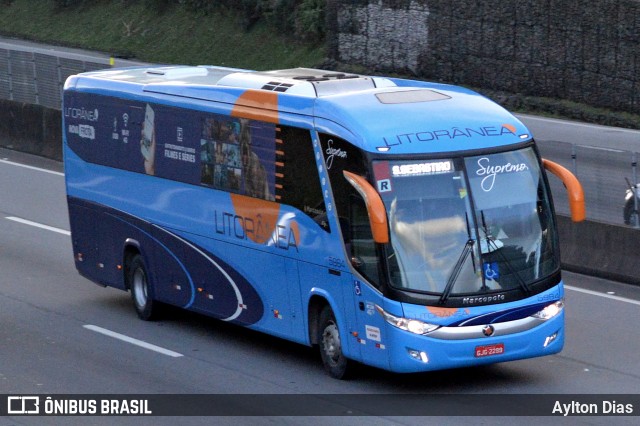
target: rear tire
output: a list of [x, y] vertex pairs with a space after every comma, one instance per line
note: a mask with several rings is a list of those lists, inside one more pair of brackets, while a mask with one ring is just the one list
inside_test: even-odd
[[157, 319], [159, 310], [159, 304], [152, 299], [147, 271], [144, 261], [141, 255], [137, 254], [132, 258], [127, 271], [127, 281], [135, 309], [140, 319], [147, 321]]
[[326, 372], [332, 377], [338, 379], [346, 379], [349, 371], [350, 362], [344, 355], [342, 351], [342, 342], [337, 322], [333, 313], [329, 306], [325, 306], [321, 312], [319, 318], [317, 336], [322, 361]]

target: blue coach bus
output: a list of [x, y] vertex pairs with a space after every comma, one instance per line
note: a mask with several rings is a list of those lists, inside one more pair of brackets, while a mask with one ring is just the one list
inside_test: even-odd
[[554, 162], [541, 159], [530, 132], [514, 116], [480, 95], [460, 87], [393, 78], [373, 77], [302, 68], [262, 72], [207, 66], [158, 66], [90, 72], [72, 76], [65, 83], [63, 106], [64, 156], [67, 193], [75, 264], [79, 273], [98, 284], [130, 291], [138, 317], [150, 321], [166, 303], [300, 343], [319, 347], [325, 369], [331, 376], [342, 379], [353, 361], [397, 372], [414, 372], [500, 362], [559, 353], [564, 343], [564, 301], [555, 217], [545, 169], [561, 178], [568, 190], [573, 221], [585, 219], [582, 187], [572, 174]]

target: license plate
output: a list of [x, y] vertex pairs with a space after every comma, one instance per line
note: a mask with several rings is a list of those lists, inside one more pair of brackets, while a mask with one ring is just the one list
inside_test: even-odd
[[483, 357], [503, 354], [505, 351], [503, 342], [497, 344], [478, 346], [475, 349], [475, 357]]

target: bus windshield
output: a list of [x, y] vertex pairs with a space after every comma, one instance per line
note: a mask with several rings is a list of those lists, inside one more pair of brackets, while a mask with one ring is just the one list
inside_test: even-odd
[[386, 208], [389, 222], [390, 240], [387, 256], [390, 285], [396, 289], [440, 296], [441, 303], [452, 295], [470, 295], [518, 289], [529, 292], [529, 285], [558, 270], [559, 264], [549, 196], [536, 155], [531, 147], [520, 150], [462, 158], [403, 161], [375, 161], [374, 168], [378, 188]]

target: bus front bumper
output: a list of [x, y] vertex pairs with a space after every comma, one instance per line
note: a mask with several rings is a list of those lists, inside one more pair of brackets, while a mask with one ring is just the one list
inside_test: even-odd
[[560, 314], [529, 329], [512, 333], [478, 338], [453, 338], [446, 339], [433, 337], [429, 335], [417, 335], [386, 324], [386, 330], [390, 343], [387, 348], [389, 359], [390, 370], [396, 372], [419, 372], [488, 364], [551, 355], [561, 351], [564, 344], [564, 311]]

